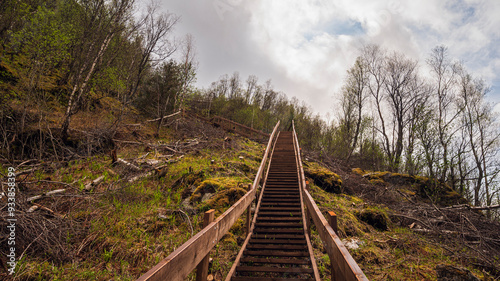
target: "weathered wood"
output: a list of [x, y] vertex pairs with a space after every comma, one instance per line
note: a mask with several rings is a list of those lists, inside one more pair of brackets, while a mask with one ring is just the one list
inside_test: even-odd
[[116, 162], [119, 163], [120, 163], [136, 171], [140, 171], [141, 169], [135, 165], [121, 158], [118, 158]]
[[[303, 202], [315, 225], [320, 237], [324, 244], [330, 258], [332, 269], [335, 273], [334, 277], [332, 273], [332, 280], [361, 281], [369, 281], [364, 274], [343, 244], [340, 239], [326, 220], [319, 209], [314, 200], [306, 188], [306, 183], [301, 160], [300, 153], [297, 153], [299, 171], [299, 180], [300, 182]], [[300, 151], [298, 142], [293, 121], [292, 122], [292, 126], [294, 134], [295, 143], [297, 151]]]
[[32, 197], [27, 198], [26, 200], [27, 202], [31, 202], [39, 199], [43, 197], [54, 195], [60, 193], [62, 193], [66, 191], [66, 189], [58, 189], [56, 190], [50, 191], [45, 193], [41, 195], [37, 195]]
[[455, 205], [443, 208], [446, 209], [461, 209], [478, 210], [487, 210], [498, 209], [500, 208], [500, 204], [487, 206], [471, 206], [467, 204], [464, 204], [460, 205]]
[[[302, 220], [304, 221], [306, 230], [304, 234], [305, 236], [308, 248], [309, 256], [311, 263], [314, 275], [313, 276], [315, 281], [320, 281], [319, 271], [316, 264], [312, 246], [310, 239], [311, 229], [310, 230], [311, 221], [309, 216], [306, 211], [302, 211]], [[294, 123], [292, 119], [293, 139], [297, 169], [297, 174], [299, 181], [299, 190], [301, 191], [306, 189], [307, 187], [305, 180], [302, 163], [299, 145], [297, 136], [295, 132]], [[300, 192], [300, 201], [301, 209], [305, 210], [304, 198], [302, 192]]]
[[89, 191], [87, 190], [91, 190], [94, 187], [98, 185], [103, 181], [104, 181], [105, 176], [103, 175], [101, 175], [101, 176], [97, 178], [89, 183], [85, 185], [84, 190]]
[[150, 120], [145, 121], [148, 122], [152, 122], [159, 121], [159, 120], [167, 118], [172, 117], [181, 113], [181, 111], [178, 111], [178, 112], [168, 115], [158, 118]]
[[318, 232], [325, 246], [331, 261], [335, 261], [333, 265], [335, 271], [339, 271], [339, 275], [342, 276], [340, 280], [368, 280], [362, 271], [352, 257], [330, 225], [328, 223], [317, 206], [309, 193], [304, 190], [304, 201], [307, 208], [309, 210]]
[[329, 211], [328, 213], [329, 219], [329, 221], [328, 219], [330, 225], [336, 234], [337, 232], [338, 234], [338, 227], [337, 216], [334, 211]]
[[[208, 274], [209, 258], [209, 254], [207, 254], [197, 267], [197, 270], [196, 281], [206, 281], [207, 279]], [[204, 228], [208, 226], [210, 223], [214, 221], [214, 213], [215, 211], [216, 210], [212, 209], [204, 213], [204, 225], [203, 223]]]
[[255, 194], [255, 189], [252, 189], [222, 215], [190, 239], [153, 268], [139, 278], [138, 280], [149, 280], [153, 281], [160, 280], [184, 280], [187, 276], [202, 260], [243, 213], [248, 205], [253, 201]]

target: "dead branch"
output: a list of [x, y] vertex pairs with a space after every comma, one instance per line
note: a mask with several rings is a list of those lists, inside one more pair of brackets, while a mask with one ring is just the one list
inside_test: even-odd
[[74, 189], [78, 189], [74, 186], [73, 185], [76, 181], [70, 184], [68, 183], [58, 181], [42, 180], [38, 180], [36, 181], [26, 182], [22, 182], [22, 181], [19, 183], [28, 184], [46, 183], [48, 183], [59, 184], [67, 186]]
[[471, 206], [467, 204], [463, 204], [461, 205], [455, 205], [443, 208], [444, 209], [460, 209], [479, 210], [487, 210], [498, 209], [500, 208], [500, 204], [488, 206], [481, 206], [477, 207]]
[[129, 183], [132, 183], [138, 180], [149, 176], [155, 173], [155, 170], [151, 171], [150, 171], [139, 175], [131, 178], [131, 179], [128, 180]]
[[150, 120], [144, 121], [147, 122], [152, 122], [159, 121], [159, 120], [172, 117], [181, 113], [181, 111], [178, 111], [178, 112], [168, 115], [158, 118]]
[[38, 195], [31, 197], [27, 198], [26, 202], [31, 202], [39, 199], [44, 197], [48, 197], [55, 194], [62, 193], [66, 191], [66, 189], [58, 189], [56, 190], [50, 191], [40, 195]]
[[125, 165], [125, 166], [129, 167], [134, 170], [136, 171], [140, 171], [141, 169], [135, 165], [121, 158], [118, 158], [117, 161], [117, 163], [120, 163]]
[[115, 139], [111, 139], [115, 142], [119, 142], [129, 144], [142, 145], [146, 145], [148, 144], [140, 142], [132, 141], [128, 141]]
[[430, 229], [431, 227], [422, 221], [416, 218], [400, 214], [393, 214], [395, 213], [391, 214], [391, 215], [405, 218], [412, 220], [413, 220]]
[[106, 176], [102, 175], [101, 176], [97, 178], [91, 182], [85, 185], [84, 190], [89, 191], [87, 190], [91, 190], [94, 187], [101, 183], [104, 179], [105, 177]]

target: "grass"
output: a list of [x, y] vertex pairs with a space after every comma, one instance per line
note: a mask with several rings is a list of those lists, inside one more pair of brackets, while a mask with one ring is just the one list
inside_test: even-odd
[[[328, 211], [333, 211], [338, 215], [339, 238], [344, 239], [357, 239], [363, 242], [358, 249], [349, 251], [369, 280], [436, 280], [436, 265], [441, 264], [457, 266], [469, 269], [475, 275], [481, 278], [484, 274], [471, 265], [455, 258], [446, 248], [424, 236], [416, 233], [405, 227], [400, 227], [392, 223], [387, 215], [390, 210], [386, 206], [378, 205], [371, 205], [356, 197], [343, 194], [334, 194], [327, 192], [313, 184], [310, 184], [310, 192], [325, 217]], [[330, 280], [329, 258], [324, 249], [318, 234], [313, 228], [311, 240], [313, 245], [317, 264], [322, 280]], [[383, 216], [387, 221], [387, 230], [383, 230], [370, 224], [368, 220], [364, 220], [362, 214], [367, 212]]]
[[[102, 155], [72, 161], [50, 173], [41, 171], [32, 176], [37, 179], [49, 179], [74, 185], [77, 189], [73, 192], [86, 194], [84, 200], [73, 208], [65, 210], [57, 210], [76, 222], [87, 223], [87, 235], [82, 239], [69, 239], [69, 250], [75, 254], [75, 260], [60, 264], [44, 260], [40, 255], [29, 255], [23, 260], [17, 273], [17, 278], [36, 280], [135, 280], [202, 229], [204, 209], [217, 208], [217, 216], [231, 206], [232, 202], [246, 192], [246, 186], [251, 183], [264, 149], [262, 145], [233, 136], [240, 149], [228, 150], [205, 150], [184, 156], [181, 160], [168, 166], [168, 173], [162, 178], [151, 176], [137, 181], [131, 184], [125, 183], [116, 167], [111, 166], [109, 157]], [[228, 234], [221, 241], [211, 253], [213, 261], [209, 272], [219, 277], [227, 274], [243, 240], [243, 218], [240, 218]], [[187, 216], [179, 211], [183, 198], [183, 194], [194, 188], [199, 194], [205, 188], [208, 182], [215, 183], [212, 198], [206, 201], [193, 204], [196, 214]], [[120, 152], [119, 158], [132, 158], [144, 154], [140, 147], [129, 147]], [[104, 174], [104, 181], [90, 194], [82, 192], [84, 185]], [[61, 187], [39, 183], [36, 189], [53, 189]], [[178, 180], [188, 180], [191, 175], [191, 180], [175, 185]], [[188, 280], [195, 280], [192, 273]], [[155, 159], [151, 154], [146, 158]]]

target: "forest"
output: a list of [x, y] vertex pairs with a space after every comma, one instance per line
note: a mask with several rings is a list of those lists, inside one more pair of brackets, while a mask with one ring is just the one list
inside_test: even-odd
[[[359, 56], [346, 73], [338, 73], [345, 77], [340, 93], [324, 93], [325, 99], [334, 94], [339, 97], [328, 121], [318, 115], [310, 106], [275, 89], [270, 80], [252, 75], [245, 79], [236, 72], [221, 77], [206, 88], [195, 87], [197, 69], [196, 50], [193, 37], [175, 38], [171, 32], [180, 19], [177, 15], [161, 12], [158, 3], [141, 8], [134, 0], [20, 0], [4, 0], [0, 8], [0, 110], [1, 156], [4, 163], [22, 162], [30, 159], [59, 160], [70, 158], [73, 153], [91, 154], [106, 148], [121, 126], [136, 115], [157, 122], [157, 136], [161, 134], [169, 115], [185, 110], [207, 117], [219, 115], [268, 133], [279, 119], [283, 129], [288, 129], [293, 119], [303, 147], [323, 155], [329, 155], [353, 167], [427, 176], [447, 184], [478, 206], [496, 206], [500, 200], [500, 133], [498, 116], [486, 99], [489, 89], [486, 82], [468, 71], [464, 64], [450, 57], [447, 46], [436, 46], [425, 61], [416, 61], [401, 53], [375, 45], [367, 45], [359, 50]], [[81, 135], [76, 127], [85, 120], [74, 117], [92, 113], [100, 108], [110, 108], [106, 116], [92, 126], [92, 137], [83, 142], [76, 141]]]
[[[2, 180], [0, 194], [1, 227], [0, 248], [0, 279], [14, 276], [14, 280], [136, 280], [206, 227], [204, 213], [209, 210], [218, 218], [248, 192], [260, 166], [266, 146], [258, 141], [206, 121], [219, 116], [269, 134], [279, 121], [281, 130], [297, 130], [307, 185], [320, 213], [338, 213], [338, 236], [344, 244], [356, 245], [348, 250], [370, 280], [428, 280], [436, 278], [443, 267], [457, 270], [457, 266], [488, 281], [500, 276], [499, 262], [500, 190], [500, 119], [489, 99], [490, 87], [484, 79], [468, 70], [465, 63], [451, 56], [453, 46], [440, 45], [428, 50], [427, 58], [416, 60], [403, 53], [373, 44], [366, 44], [356, 50], [356, 58], [345, 72], [337, 74], [343, 81], [338, 90], [323, 93], [325, 102], [335, 99], [330, 113], [323, 117], [306, 103], [276, 88], [269, 77], [241, 76], [237, 70], [223, 75], [209, 85], [197, 85], [198, 68], [196, 38], [189, 34], [178, 37], [174, 31], [181, 23], [181, 16], [167, 12], [161, 2], [130, 0], [0, 0], [0, 173]], [[246, 238], [244, 216], [249, 220], [253, 200], [249, 201], [248, 212], [237, 220], [211, 251], [209, 275], [214, 280], [224, 280]], [[313, 226], [311, 242], [322, 280], [329, 280], [333, 266], [317, 230]], [[195, 280], [195, 273], [191, 272], [187, 280]], [[15, 243], [15, 249], [10, 247], [10, 237]], [[7, 220], [15, 215], [15, 224]]]

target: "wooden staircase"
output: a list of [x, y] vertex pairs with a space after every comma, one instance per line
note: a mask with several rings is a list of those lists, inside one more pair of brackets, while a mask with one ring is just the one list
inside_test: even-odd
[[269, 167], [267, 179], [264, 185], [257, 207], [251, 234], [244, 244], [226, 281], [251, 281], [312, 280], [319, 280], [319, 276], [313, 256], [309, 238], [304, 226], [304, 218], [302, 197], [299, 187], [298, 170], [292, 132], [280, 132], [277, 139]]

